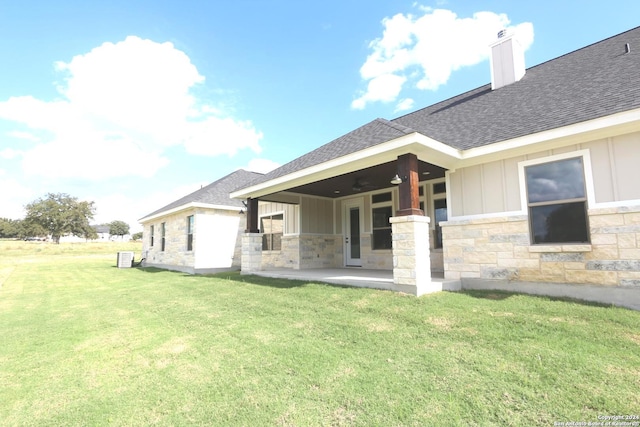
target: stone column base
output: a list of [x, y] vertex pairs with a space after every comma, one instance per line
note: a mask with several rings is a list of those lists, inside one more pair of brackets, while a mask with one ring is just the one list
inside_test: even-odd
[[431, 276], [429, 240], [429, 228], [430, 218], [418, 215], [410, 215], [389, 218], [392, 226], [393, 264], [394, 290], [417, 296], [442, 290], [442, 284], [431, 280]]
[[262, 258], [262, 238], [263, 234], [259, 233], [246, 233], [242, 235], [241, 269], [241, 274], [251, 274], [254, 272], [261, 270]]

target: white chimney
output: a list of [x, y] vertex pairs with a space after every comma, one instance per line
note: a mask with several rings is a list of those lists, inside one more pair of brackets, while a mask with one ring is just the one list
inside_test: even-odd
[[508, 34], [506, 30], [501, 30], [498, 34], [498, 40], [490, 45], [491, 51], [491, 80], [492, 90], [498, 89], [502, 87], [518, 81], [525, 75], [525, 70], [524, 51], [518, 41], [513, 34]]

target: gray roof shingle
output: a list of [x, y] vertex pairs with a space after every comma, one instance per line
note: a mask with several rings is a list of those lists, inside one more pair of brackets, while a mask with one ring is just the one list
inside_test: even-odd
[[260, 182], [268, 181], [288, 174], [300, 170], [320, 164], [329, 160], [335, 159], [376, 145], [415, 132], [415, 131], [399, 123], [394, 123], [386, 119], [378, 118], [294, 160], [264, 175]]
[[[377, 119], [302, 156], [265, 175], [252, 184], [264, 182], [374, 146], [414, 132], [418, 132], [457, 149], [469, 149], [606, 116], [640, 107], [640, 26], [528, 69], [520, 81], [493, 91], [489, 84], [392, 120]], [[625, 43], [630, 44], [631, 52], [625, 53]]]
[[[591, 45], [528, 69], [522, 80], [494, 91], [487, 85], [398, 118], [392, 121], [413, 128], [425, 135], [458, 149], [469, 149], [589, 120], [640, 107], [640, 27], [634, 29]], [[631, 52], [625, 53], [626, 42], [632, 47]]]
[[240, 169], [215, 181], [210, 184], [171, 203], [143, 217], [143, 219], [152, 216], [195, 202], [207, 204], [243, 208], [242, 200], [230, 199], [229, 194], [237, 189], [245, 187], [251, 184], [255, 181], [261, 178], [263, 174]]

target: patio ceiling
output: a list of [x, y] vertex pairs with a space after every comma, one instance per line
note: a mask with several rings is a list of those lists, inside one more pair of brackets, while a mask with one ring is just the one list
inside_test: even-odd
[[[396, 187], [389, 182], [397, 174], [397, 160], [355, 171], [303, 185], [290, 188], [286, 192], [332, 198], [337, 198], [372, 191]], [[421, 182], [444, 177], [445, 169], [419, 160], [419, 178]], [[264, 200], [269, 200], [269, 196], [260, 197]]]

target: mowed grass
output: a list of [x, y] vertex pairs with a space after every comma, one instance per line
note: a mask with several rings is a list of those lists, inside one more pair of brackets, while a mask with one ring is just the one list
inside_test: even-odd
[[640, 313], [625, 309], [496, 292], [441, 293], [418, 298], [382, 291], [242, 276], [236, 273], [213, 276], [194, 276], [152, 269], [116, 269], [116, 251], [133, 249], [139, 259], [140, 244], [92, 244], [56, 245], [4, 241], [0, 243], [0, 424], [4, 426], [89, 425], [324, 425], [549, 425], [563, 421], [597, 422], [602, 415], [639, 414], [640, 399]]

